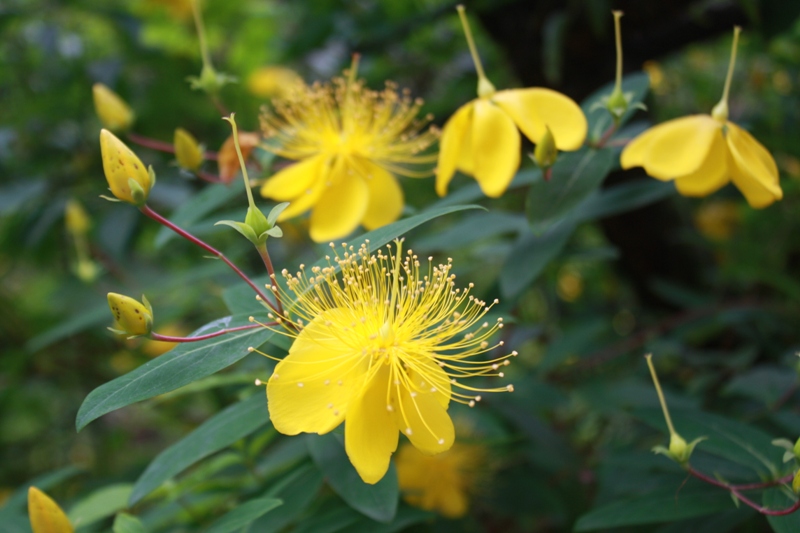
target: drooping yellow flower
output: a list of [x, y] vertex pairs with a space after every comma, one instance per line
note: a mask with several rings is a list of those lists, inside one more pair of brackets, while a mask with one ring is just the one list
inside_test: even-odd
[[400, 489], [406, 502], [416, 507], [431, 511], [435, 511], [448, 518], [460, 518], [467, 514], [471, 497], [478, 489], [485, 470], [483, 466], [487, 457], [484, 448], [475, 444], [454, 443], [451, 449], [438, 455], [425, 455], [409, 444], [405, 444], [400, 447], [395, 461]]
[[139, 206], [144, 204], [154, 183], [154, 176], [129, 147], [112, 133], [106, 129], [102, 129], [100, 135], [101, 152], [104, 172], [111, 191], [117, 199]]
[[735, 62], [737, 42], [740, 28], [735, 27], [733, 47], [722, 99], [713, 109], [711, 115], [697, 115], [671, 120], [647, 130], [628, 144], [621, 154], [621, 166], [625, 169], [640, 166], [652, 177], [665, 181], [674, 180], [677, 190], [685, 196], [708, 196], [731, 181], [743, 194], [752, 207], [763, 208], [782, 198], [783, 194], [780, 184], [777, 166], [771, 154], [754, 137], [728, 119], [728, 95]]
[[304, 85], [303, 79], [293, 70], [286, 67], [273, 65], [259, 68], [252, 72], [248, 78], [247, 85], [249, 92], [258, 97], [265, 98], [284, 98], [290, 95], [292, 91], [301, 89]]
[[69, 520], [57, 503], [46, 494], [35, 487], [31, 486], [28, 491], [28, 513], [33, 533], [73, 533], [74, 529]]
[[[450, 449], [454, 441], [454, 427], [447, 410], [451, 400], [474, 406], [484, 392], [513, 391], [512, 385], [490, 389], [462, 383], [471, 377], [504, 376], [502, 369], [517, 352], [491, 359], [482, 356], [503, 343], [489, 344], [489, 338], [503, 326], [500, 317], [491, 324], [485, 317], [494, 304], [487, 304], [471, 295], [472, 285], [464, 289], [456, 288], [451, 263], [433, 265], [430, 258], [425, 269], [410, 249], [403, 258], [399, 240], [396, 252], [370, 254], [366, 244], [355, 250], [352, 246], [334, 254], [334, 258], [327, 257], [329, 266], [311, 268], [309, 273], [302, 265], [296, 275], [282, 271], [289, 291], [282, 301], [297, 300], [282, 317], [269, 316], [286, 326], [282, 332], [295, 338], [288, 355], [278, 363], [267, 384], [268, 405], [273, 426], [283, 434], [326, 433], [345, 422], [345, 450], [362, 479], [372, 485], [384, 477], [401, 431], [419, 451], [431, 455]], [[341, 267], [341, 280], [337, 277], [336, 266]]]
[[95, 110], [100, 120], [104, 127], [112, 131], [123, 131], [129, 128], [132, 124], [135, 118], [134, 113], [125, 101], [105, 85], [97, 82], [93, 87], [93, 95]]
[[436, 178], [436, 191], [440, 196], [444, 196], [456, 170], [474, 177], [486, 196], [499, 197], [505, 192], [520, 164], [521, 139], [518, 129], [533, 143], [538, 144], [550, 131], [557, 149], [569, 151], [580, 149], [586, 137], [588, 126], [583, 112], [573, 100], [558, 92], [543, 88], [532, 88], [497, 91], [485, 75], [470, 32], [463, 6], [457, 6], [478, 75], [478, 98], [459, 108], [447, 122], [442, 131]]
[[275, 101], [275, 112], [264, 112], [261, 125], [270, 141], [265, 147], [278, 155], [298, 162], [278, 172], [263, 185], [261, 193], [264, 197], [292, 203], [277, 220], [286, 220], [310, 210], [310, 234], [313, 241], [322, 242], [347, 236], [360, 224], [371, 230], [395, 221], [400, 217], [404, 203], [403, 192], [395, 176], [422, 177], [430, 174], [429, 170], [414, 168], [434, 161], [434, 157], [420, 154], [436, 139], [437, 131], [425, 128], [430, 118], [416, 119], [422, 100], [413, 100], [405, 93], [399, 94], [391, 83], [381, 92], [365, 89], [363, 80], [356, 79], [356, 65], [355, 61], [347, 79], [335, 77], [331, 84], [315, 84], [292, 93], [287, 98]]

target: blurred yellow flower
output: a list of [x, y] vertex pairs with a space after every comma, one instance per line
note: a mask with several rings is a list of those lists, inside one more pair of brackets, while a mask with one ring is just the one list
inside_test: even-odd
[[[502, 318], [490, 324], [485, 317], [496, 302], [489, 305], [471, 295], [472, 283], [465, 289], [456, 288], [451, 262], [421, 268], [418, 258], [410, 249], [403, 258], [401, 241], [396, 241], [396, 252], [370, 254], [365, 243], [357, 250], [344, 246], [340, 255], [332, 243], [334, 256], [327, 267], [314, 267], [308, 273], [302, 265], [296, 275], [282, 271], [289, 291], [283, 301], [297, 300], [284, 317], [269, 316], [286, 326], [282, 333], [295, 338], [288, 355], [278, 363], [266, 386], [270, 419], [278, 431], [291, 436], [302, 432], [326, 434], [345, 421], [345, 446], [348, 457], [365, 483], [377, 483], [388, 470], [391, 456], [398, 446], [398, 430], [407, 436], [413, 446], [430, 456], [450, 449], [455, 439], [453, 423], [447, 410], [451, 400], [474, 406], [482, 393], [512, 391], [512, 385], [486, 389], [461, 384], [462, 379], [481, 376], [505, 376], [501, 369], [516, 352], [492, 359], [479, 357], [504, 343], [500, 341], [490, 346], [489, 340], [502, 326]], [[333, 265], [341, 268], [341, 282]]]
[[81, 204], [76, 199], [68, 199], [65, 205], [65, 225], [68, 231], [74, 235], [84, 235], [90, 230], [91, 222], [88, 214]]
[[727, 200], [719, 200], [704, 203], [697, 211], [694, 218], [695, 224], [699, 232], [709, 239], [721, 241], [729, 239], [738, 225], [741, 219], [741, 215], [738, 203]]
[[[146, 338], [140, 347], [144, 354], [152, 358], [162, 355], [175, 347], [179, 343], [173, 342], [163, 341]], [[190, 331], [185, 327], [176, 323], [171, 323], [158, 328], [161, 335], [183, 337], [187, 335]]]
[[44, 493], [35, 487], [31, 486], [28, 491], [28, 513], [33, 533], [72, 533], [74, 530], [69, 520], [57, 503]]
[[399, 487], [403, 494], [403, 499], [411, 505], [430, 511], [435, 511], [448, 518], [460, 518], [467, 514], [471, 498], [478, 490], [485, 471], [486, 451], [480, 445], [454, 443], [451, 449], [438, 455], [426, 455], [410, 445], [405, 444], [400, 447], [395, 461]]
[[264, 66], [251, 73], [247, 81], [247, 89], [254, 95], [261, 98], [287, 98], [294, 90], [301, 90], [304, 86], [304, 81], [295, 71], [289, 68], [281, 66]]
[[656, 126], [644, 132], [628, 144], [621, 154], [621, 166], [626, 169], [641, 165], [651, 177], [665, 181], [675, 180], [676, 189], [685, 196], [707, 196], [732, 181], [744, 195], [751, 206], [758, 208], [766, 207], [783, 196], [779, 181], [778, 169], [772, 155], [749, 133], [728, 120], [728, 95], [736, 54], [736, 47], [740, 30], [737, 26], [734, 34], [733, 49], [722, 99], [714, 108], [711, 115], [695, 115], [672, 120]]
[[363, 80], [356, 79], [357, 62], [355, 60], [347, 79], [335, 78], [331, 84], [316, 84], [294, 92], [284, 99], [275, 101], [275, 111], [262, 114], [262, 126], [268, 141], [265, 148], [281, 156], [298, 162], [278, 172], [263, 185], [261, 194], [276, 201], [292, 203], [277, 220], [286, 220], [310, 210], [310, 236], [314, 241], [323, 242], [347, 236], [360, 224], [369, 230], [391, 223], [400, 217], [404, 203], [403, 192], [395, 176], [422, 177], [430, 174], [430, 170], [411, 167], [434, 162], [435, 156], [420, 155], [436, 140], [437, 133], [432, 129], [424, 130], [430, 118], [416, 119], [422, 100], [412, 100], [407, 93], [399, 94], [394, 86], [388, 83], [382, 92], [365, 89]]
[[182, 128], [177, 128], [174, 133], [174, 146], [176, 159], [180, 167], [192, 171], [197, 171], [203, 163], [204, 157], [203, 149], [194, 137], [189, 132]]
[[132, 124], [135, 118], [134, 113], [125, 101], [103, 84], [97, 82], [93, 87], [93, 96], [96, 113], [104, 127], [112, 131], [123, 131], [129, 128]]
[[532, 88], [497, 91], [485, 75], [470, 32], [463, 6], [457, 6], [478, 74], [478, 98], [459, 108], [447, 122], [442, 131], [436, 177], [436, 191], [441, 196], [445, 195], [449, 184], [456, 170], [474, 177], [486, 196], [499, 197], [505, 192], [520, 164], [521, 139], [518, 129], [534, 144], [538, 143], [550, 132], [558, 150], [576, 150], [582, 146], [587, 133], [587, 121], [580, 107], [565, 95], [546, 88]]
[[149, 192], [154, 180], [154, 175], [150, 173], [133, 151], [112, 133], [106, 129], [102, 129], [100, 135], [101, 152], [104, 172], [111, 191], [117, 199], [139, 206], [144, 204], [147, 199]]

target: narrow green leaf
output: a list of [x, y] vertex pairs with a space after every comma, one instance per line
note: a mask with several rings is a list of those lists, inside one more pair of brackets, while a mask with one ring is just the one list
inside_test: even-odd
[[410, 526], [428, 520], [432, 520], [436, 518], [436, 514], [406, 505], [401, 505], [394, 520], [390, 523], [386, 524], [378, 523], [365, 517], [360, 521], [348, 528], [347, 533], [395, 533], [404, 530]]
[[468, 214], [444, 230], [433, 232], [414, 241], [413, 249], [419, 252], [435, 250], [440, 251], [452, 250], [468, 246], [483, 239], [496, 238], [503, 234], [517, 233], [525, 231], [529, 225], [522, 214], [492, 210], [488, 212], [478, 212]]
[[[470, 202], [478, 201], [485, 198], [484, 194], [477, 183], [470, 183], [449, 193], [443, 198], [430, 205], [426, 211], [436, 210], [447, 207], [466, 204]], [[536, 168], [528, 168], [517, 172], [507, 190], [507, 192], [520, 187], [532, 184], [542, 179], [542, 174], [540, 169]]]
[[125, 483], [112, 485], [98, 489], [79, 501], [69, 510], [68, 517], [71, 523], [77, 527], [81, 527], [92, 524], [98, 521], [108, 517], [127, 507], [127, 501], [131, 493], [132, 485]]
[[[232, 199], [244, 193], [244, 184], [242, 180], [236, 180], [229, 184], [214, 184], [206, 187], [183, 204], [169, 217], [170, 221], [185, 229], [199, 221], [208, 214]], [[160, 248], [177, 235], [167, 227], [162, 226], [156, 235], [155, 242], [156, 249]]]
[[323, 473], [329, 486], [351, 507], [374, 520], [385, 523], [390, 522], [395, 516], [399, 499], [399, 490], [396, 470], [393, 462], [384, 478], [374, 485], [363, 482], [348, 458], [343, 445], [335, 434], [330, 433], [325, 435], [308, 435], [307, 440], [309, 451], [314, 462]]
[[[595, 106], [602, 98], [610, 95], [614, 88], [614, 82], [610, 82], [593, 93], [581, 103], [581, 107], [588, 120], [588, 140], [598, 140], [608, 128], [613, 124], [613, 120], [609, 112], [603, 106]], [[636, 72], [623, 77], [622, 88], [623, 94], [632, 93], [632, 97], [627, 110], [620, 119], [620, 126], [625, 124], [637, 110], [635, 104], [642, 102], [649, 91], [649, 78], [647, 74], [642, 72]]]
[[650, 204], [675, 195], [676, 191], [673, 183], [667, 183], [648, 178], [628, 182], [605, 189], [587, 199], [574, 210], [577, 221], [601, 219], [610, 216], [640, 208]]
[[[763, 505], [768, 508], [774, 510], [778, 510], [790, 508], [796, 501], [796, 496], [790, 495], [790, 490], [785, 487], [776, 487], [764, 491], [763, 498]], [[768, 516], [767, 518], [770, 525], [776, 533], [797, 533], [800, 529], [800, 511], [796, 511], [790, 514], [782, 516]]]
[[336, 533], [342, 531], [349, 532], [353, 524], [364, 518], [364, 516], [338, 501], [335, 502], [336, 507], [329, 511], [325, 511], [321, 512], [316, 510], [313, 516], [302, 521], [293, 531], [293, 533]]
[[323, 483], [322, 476], [318, 469], [309, 463], [296, 469], [276, 484], [262, 496], [280, 498], [285, 503], [281, 507], [257, 520], [251, 527], [250, 532], [255, 533], [272, 533], [280, 531], [287, 525], [296, 520], [315, 499]]
[[614, 153], [610, 150], [596, 150], [585, 147], [578, 151], [559, 155], [559, 159], [552, 169], [551, 179], [547, 181], [537, 181], [531, 185], [528, 193], [526, 211], [529, 222], [533, 225], [551, 224], [568, 213], [591, 194], [596, 191], [610, 171], [614, 162]]
[[[27, 504], [28, 490], [32, 485], [43, 491], [46, 491], [75, 476], [84, 470], [75, 466], [68, 466], [61, 469], [36, 477], [13, 492], [11, 494], [0, 509], [0, 517], [4, 517], [5, 514], [24, 509]], [[0, 523], [2, 523], [3, 518], [0, 518]]]
[[[247, 347], [258, 347], [269, 339], [273, 333], [267, 329], [257, 328], [230, 333], [203, 341], [180, 344], [171, 351], [148, 362], [132, 371], [93, 390], [84, 401], [79, 410], [76, 421], [76, 425], [78, 432], [90, 422], [111, 411], [173, 390], [210, 375], [231, 365], [248, 355]], [[191, 334], [196, 336], [227, 328], [249, 324], [248, 316], [235, 316], [213, 321]]]
[[125, 513], [119, 513], [115, 518], [112, 529], [113, 533], [146, 533], [144, 526], [138, 518], [132, 515]]
[[579, 518], [573, 531], [607, 530], [616, 527], [670, 522], [703, 515], [734, 508], [727, 491], [709, 486], [691, 479], [684, 487], [664, 487], [631, 499], [618, 501], [593, 509]]
[[268, 422], [268, 414], [265, 398], [260, 394], [255, 394], [248, 399], [230, 406], [212, 417], [179, 441], [160, 453], [150, 464], [137, 481], [130, 497], [130, 506], [135, 504], [166, 481], [202, 459], [232, 444], [242, 438], [254, 432]]
[[568, 220], [563, 220], [556, 224], [551, 226], [542, 234], [530, 234], [520, 240], [509, 254], [503, 267], [500, 278], [500, 286], [502, 295], [508, 298], [517, 296], [535, 280], [546, 266], [564, 247], [575, 228], [575, 224]]
[[260, 517], [283, 504], [282, 500], [274, 498], [261, 498], [248, 501], [240, 505], [213, 523], [206, 531], [208, 533], [230, 533], [238, 531], [247, 526]]

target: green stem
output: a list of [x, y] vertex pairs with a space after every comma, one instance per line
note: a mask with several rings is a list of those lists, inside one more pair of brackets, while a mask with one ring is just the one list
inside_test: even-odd
[[739, 35], [741, 31], [741, 27], [735, 25], [734, 30], [734, 36], [733, 38], [731, 55], [722, 98], [721, 101], [728, 102], [729, 92], [735, 65]]
[[255, 209], [256, 208], [244, 159], [240, 146], [238, 138], [238, 129], [235, 120], [235, 113], [231, 113], [229, 117], [223, 117], [223, 119], [229, 122], [232, 128], [234, 144], [239, 161], [244, 181], [249, 204], [250, 208]]
[[652, 353], [645, 356], [657, 393], [670, 434], [671, 435], [676, 434], [667, 406], [657, 375], [652, 362]]
[[193, 14], [198, 36], [203, 64], [213, 68], [211, 61], [206, 40], [205, 30], [199, 3], [200, 0], [191, 0]]
[[621, 37], [621, 25], [620, 20], [623, 15], [623, 12], [617, 10], [612, 12], [614, 17], [615, 31], [615, 40], [617, 57], [616, 68], [616, 77], [615, 90], [622, 91], [622, 85], [623, 55]]
[[495, 92], [495, 88], [486, 76], [480, 59], [463, 5], [456, 6], [464, 31], [468, 45], [478, 76], [478, 86], [477, 88], [478, 96], [482, 98], [491, 96]]

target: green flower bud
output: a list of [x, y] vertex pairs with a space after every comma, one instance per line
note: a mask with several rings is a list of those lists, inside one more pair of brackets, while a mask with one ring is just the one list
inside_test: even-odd
[[147, 199], [149, 192], [154, 180], [154, 176], [135, 154], [124, 143], [108, 130], [102, 129], [100, 135], [100, 143], [104, 172], [111, 191], [117, 199], [139, 206], [143, 205]]
[[110, 328], [113, 332], [135, 336], [146, 335], [150, 333], [153, 323], [153, 315], [152, 308], [146, 298], [143, 296], [143, 304], [127, 296], [115, 293], [108, 293], [108, 303], [117, 324], [120, 330]]
[[537, 165], [543, 169], [548, 169], [557, 161], [558, 152], [554, 137], [550, 129], [546, 125], [546, 130], [544, 134], [537, 144], [534, 151], [533, 158]]

